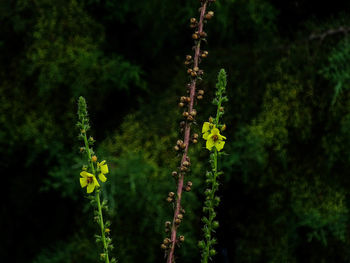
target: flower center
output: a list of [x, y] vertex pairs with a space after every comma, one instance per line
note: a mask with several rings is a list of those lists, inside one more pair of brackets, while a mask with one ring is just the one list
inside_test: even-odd
[[212, 138], [214, 142], [218, 140], [218, 135], [213, 135]]
[[91, 177], [87, 177], [87, 183], [90, 184], [93, 182], [93, 178]]

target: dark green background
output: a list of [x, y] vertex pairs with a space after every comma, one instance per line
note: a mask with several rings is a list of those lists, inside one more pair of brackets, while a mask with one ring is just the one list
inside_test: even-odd
[[[78, 179], [82, 164], [76, 126], [77, 98], [81, 95], [87, 99], [92, 128], [91, 134], [96, 139], [98, 158], [107, 160], [111, 171], [104, 193], [109, 200], [112, 235], [116, 248], [114, 252], [120, 262], [164, 262], [160, 244], [165, 236], [163, 226], [165, 220], [171, 219], [172, 209], [165, 201], [168, 192], [176, 189], [170, 172], [179, 164], [172, 148], [178, 137], [178, 125], [181, 113], [177, 108], [178, 97], [184, 95], [187, 78], [183, 64], [184, 57], [192, 51], [191, 30], [188, 26], [189, 18], [198, 15], [199, 1], [171, 0], [15, 0], [0, 2], [0, 158], [2, 198], [0, 220], [1, 225], [0, 254], [3, 262], [68, 263], [97, 262], [99, 250], [94, 243], [94, 235], [98, 230], [92, 219], [92, 212]], [[211, 103], [217, 74], [222, 66], [228, 71], [228, 102], [224, 118], [227, 125], [225, 150], [228, 154], [220, 164], [225, 173], [221, 180], [220, 193], [222, 200], [218, 212], [220, 227], [217, 232], [218, 241], [216, 262], [263, 263], [328, 262], [350, 262], [349, 210], [350, 168], [350, 31], [350, 4], [345, 1], [316, 1], [218, 0], [211, 7], [216, 16], [207, 24], [209, 58], [201, 64], [206, 74], [201, 86], [206, 92], [204, 100], [198, 103], [198, 132], [201, 124], [216, 111]], [[183, 247], [177, 250], [178, 262], [199, 262], [197, 243], [200, 238], [201, 216], [208, 152], [201, 141], [191, 151], [193, 191], [184, 195], [183, 205], [187, 212], [179, 232], [187, 237]]]

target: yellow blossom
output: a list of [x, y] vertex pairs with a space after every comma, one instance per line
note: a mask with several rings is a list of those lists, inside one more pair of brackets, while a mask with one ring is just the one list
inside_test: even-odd
[[100, 170], [99, 179], [103, 182], [104, 182], [108, 179], [105, 176], [105, 174], [109, 173], [108, 167], [105, 160], [103, 160], [100, 164], [98, 161], [97, 166]]
[[226, 139], [226, 137], [221, 135], [220, 134], [219, 130], [217, 128], [213, 128], [211, 131], [211, 132], [207, 137], [206, 147], [209, 151], [210, 150], [214, 147], [219, 151], [223, 148], [225, 143], [224, 139]]
[[82, 171], [80, 174], [82, 178], [80, 178], [80, 184], [82, 188], [86, 187], [87, 185], [87, 193], [92, 193], [94, 190], [96, 186], [100, 186], [95, 176], [92, 174], [85, 171]]
[[207, 140], [209, 135], [210, 135], [210, 132], [212, 128], [215, 128], [215, 125], [211, 123], [207, 122], [204, 122], [202, 129], [203, 137], [203, 139]]

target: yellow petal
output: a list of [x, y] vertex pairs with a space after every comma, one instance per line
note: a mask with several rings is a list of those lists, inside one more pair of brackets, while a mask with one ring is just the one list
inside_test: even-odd
[[100, 181], [105, 182], [107, 179], [102, 172], [101, 174], [100, 172], [99, 177]]
[[87, 179], [85, 178], [80, 178], [80, 184], [83, 189], [87, 184]]
[[202, 133], [205, 133], [210, 130], [210, 125], [212, 125], [208, 122], [204, 122], [202, 129]]
[[107, 164], [105, 164], [101, 166], [101, 171], [103, 174], [107, 174], [109, 172]]
[[209, 150], [211, 150], [214, 145], [214, 141], [210, 138], [213, 136], [209, 136], [207, 141], [206, 144], [206, 148]]
[[92, 174], [85, 171], [82, 171], [80, 174], [81, 176], [85, 178], [94, 176]]
[[219, 134], [218, 136], [219, 140], [227, 139], [226, 138], [226, 137], [222, 135]]
[[207, 140], [209, 135], [210, 135], [210, 132], [208, 131], [203, 134], [203, 139]]
[[219, 140], [215, 142], [215, 146], [218, 151], [222, 150], [224, 146], [225, 142], [226, 141]]
[[95, 176], [93, 178], [93, 184], [96, 186], [100, 187], [100, 186]]
[[98, 162], [97, 164], [99, 168], [100, 167], [104, 165], [106, 161], [104, 160], [102, 162]]
[[90, 183], [89, 185], [88, 183], [87, 189], [87, 193], [92, 193], [93, 192], [95, 188], [95, 184], [94, 183]]
[[211, 134], [216, 135], [220, 135], [219, 130], [217, 128], [214, 128], [211, 130]]

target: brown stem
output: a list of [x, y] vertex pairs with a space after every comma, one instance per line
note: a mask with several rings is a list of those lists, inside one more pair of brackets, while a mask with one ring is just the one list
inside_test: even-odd
[[[179, 173], [177, 191], [176, 207], [175, 208], [174, 215], [172, 223], [171, 236], [171, 245], [167, 259], [167, 263], [174, 263], [174, 253], [176, 242], [176, 238], [178, 225], [175, 222], [179, 213], [180, 213], [184, 178], [185, 173]], [[187, 160], [188, 149], [190, 141], [190, 136], [191, 124], [188, 120], [185, 125], [184, 138], [184, 144], [186, 145], [183, 154], [180, 167], [183, 167], [183, 162]], [[191, 81], [190, 90], [190, 102], [188, 105], [188, 112], [192, 112], [193, 108], [194, 101], [196, 89], [196, 77]], [[209, 1], [204, 1], [201, 6], [200, 17], [198, 24], [198, 31], [200, 34], [203, 30], [203, 21], [208, 2]], [[194, 67], [198, 67], [199, 61], [201, 40], [199, 39], [195, 47]]]

